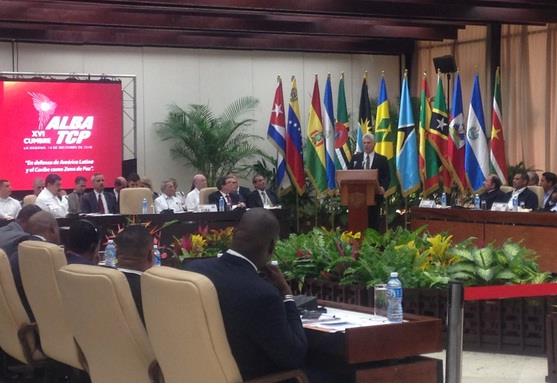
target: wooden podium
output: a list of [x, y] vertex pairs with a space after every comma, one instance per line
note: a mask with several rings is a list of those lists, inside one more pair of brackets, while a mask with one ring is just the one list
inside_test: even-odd
[[337, 182], [340, 187], [341, 199], [342, 204], [348, 206], [348, 230], [355, 232], [364, 231], [368, 226], [368, 213], [367, 206], [372, 206], [376, 204], [375, 199], [375, 193], [377, 186], [378, 171], [374, 168], [369, 170], [340, 170], [336, 171], [336, 176]]

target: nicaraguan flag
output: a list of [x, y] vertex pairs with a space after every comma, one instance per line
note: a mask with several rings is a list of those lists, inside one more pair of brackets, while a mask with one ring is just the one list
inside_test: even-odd
[[480, 190], [489, 172], [489, 154], [487, 137], [485, 127], [485, 122], [478, 76], [476, 73], [474, 81], [467, 123], [465, 150], [465, 168], [468, 181], [473, 192]]
[[333, 190], [336, 188], [335, 171], [336, 171], [335, 162], [335, 121], [333, 104], [331, 80], [330, 73], [327, 78], [324, 95], [324, 111], [323, 120], [325, 139], [325, 148], [327, 183], [328, 189]]

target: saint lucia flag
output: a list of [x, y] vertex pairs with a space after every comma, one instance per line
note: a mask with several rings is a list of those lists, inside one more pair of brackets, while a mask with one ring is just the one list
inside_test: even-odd
[[420, 188], [420, 177], [418, 167], [418, 155], [415, 125], [409, 91], [408, 87], [407, 74], [405, 73], [402, 85], [401, 94], [401, 101], [397, 135], [396, 158], [396, 167], [403, 197], [406, 197]]
[[478, 76], [476, 73], [474, 81], [467, 123], [465, 151], [465, 168], [468, 181], [473, 193], [481, 189], [486, 178], [489, 172], [489, 155], [488, 144], [485, 127], [485, 123]]

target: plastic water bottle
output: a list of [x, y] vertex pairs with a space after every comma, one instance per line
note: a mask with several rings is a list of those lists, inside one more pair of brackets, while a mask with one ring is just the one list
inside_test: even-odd
[[403, 291], [401, 282], [398, 277], [398, 272], [393, 272], [390, 274], [390, 278], [387, 284], [387, 297], [388, 301], [387, 308], [387, 318], [390, 322], [397, 323], [401, 323], [403, 320], [403, 310], [402, 305]]
[[113, 241], [114, 240], [109, 240], [105, 248], [104, 254], [105, 258], [105, 265], [109, 267], [115, 267], [116, 265], [116, 247]]
[[148, 214], [148, 202], [146, 198], [143, 198], [142, 203], [142, 214]]
[[219, 198], [218, 207], [218, 211], [220, 212], [224, 212], [225, 210], [225, 201], [221, 194], [221, 197]]
[[153, 245], [153, 266], [161, 266], [161, 255], [157, 245]]
[[474, 205], [475, 209], [480, 209], [480, 198], [478, 194], [475, 194], [474, 199]]
[[447, 195], [444, 191], [441, 196], [441, 205], [442, 207], [446, 207], [447, 205]]

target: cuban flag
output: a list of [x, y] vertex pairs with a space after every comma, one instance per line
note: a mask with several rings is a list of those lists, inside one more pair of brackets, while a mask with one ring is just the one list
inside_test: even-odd
[[467, 123], [465, 149], [465, 170], [469, 184], [473, 192], [480, 190], [489, 173], [489, 154], [488, 143], [485, 126], [485, 122], [479, 82], [479, 77], [476, 73], [474, 80]]
[[282, 83], [280, 77], [278, 77], [278, 82], [275, 94], [270, 120], [268, 127], [267, 136], [271, 142], [277, 149], [277, 160], [276, 183], [280, 190], [288, 189], [291, 185], [290, 180], [287, 176], [286, 163], [284, 158], [285, 156], [286, 143], [285, 138], [286, 133], [285, 114], [285, 110], [282, 87]]

